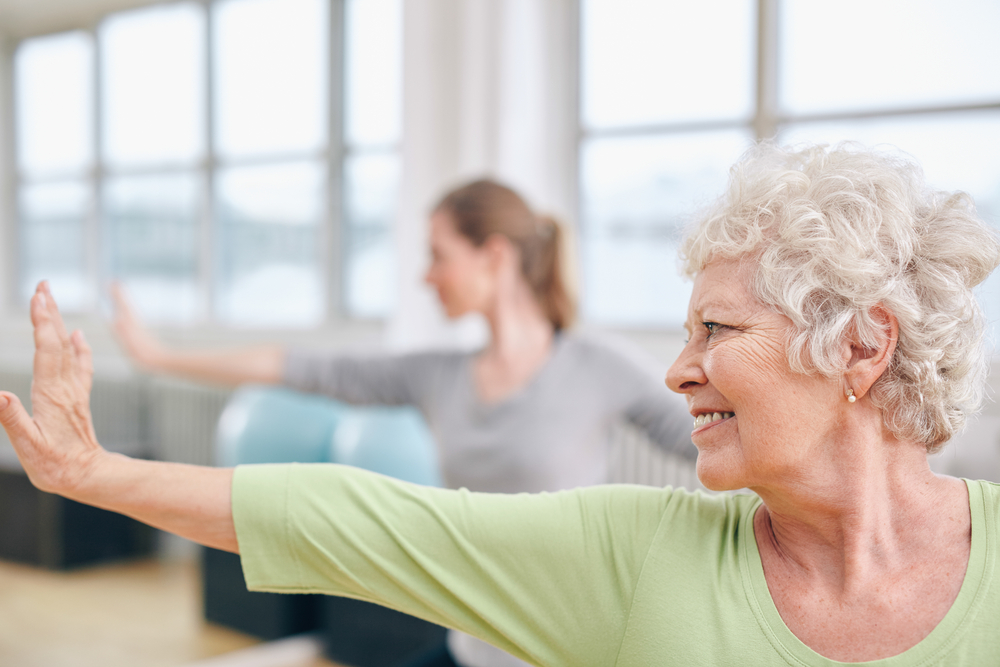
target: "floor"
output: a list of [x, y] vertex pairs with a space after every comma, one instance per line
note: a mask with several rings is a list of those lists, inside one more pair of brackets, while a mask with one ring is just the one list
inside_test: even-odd
[[[67, 572], [55, 572], [0, 561], [0, 665], [27, 667], [165, 667], [188, 665], [228, 653], [234, 657], [249, 656], [245, 661], [233, 660], [232, 664], [264, 665], [261, 658], [267, 649], [255, 638], [201, 621], [198, 566], [190, 561], [167, 563], [153, 560], [88, 568]], [[294, 667], [337, 667], [334, 663], [314, 657]]]

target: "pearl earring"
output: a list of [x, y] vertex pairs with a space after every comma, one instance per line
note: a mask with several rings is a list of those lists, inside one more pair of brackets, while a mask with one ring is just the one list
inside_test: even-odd
[[848, 402], [852, 403], [856, 402], [857, 398], [854, 394], [854, 392], [852, 388], [848, 388], [847, 393], [847, 398]]

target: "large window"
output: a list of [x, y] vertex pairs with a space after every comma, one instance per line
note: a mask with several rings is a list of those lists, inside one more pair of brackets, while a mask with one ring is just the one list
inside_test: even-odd
[[25, 300], [39, 279], [48, 278], [65, 309], [79, 311], [94, 310], [111, 279], [123, 282], [147, 319], [175, 323], [217, 322], [237, 326], [268, 327], [307, 326], [341, 316], [382, 317], [392, 309], [395, 279], [389, 259], [390, 233], [398, 185], [401, 102], [401, 0], [218, 0], [209, 3], [179, 2], [109, 15], [94, 29], [23, 40], [14, 55], [20, 257], [18, 294]]
[[[690, 286], [679, 278], [676, 261], [679, 232], [699, 210], [723, 191], [728, 168], [755, 139], [774, 137], [783, 142], [856, 140], [868, 144], [890, 143], [914, 155], [924, 166], [929, 182], [941, 188], [970, 191], [985, 218], [1000, 226], [1000, 42], [1000, 5], [993, 0], [957, 0], [947, 3], [907, 0], [717, 0], [701, 3], [654, 0], [581, 0], [580, 204], [585, 314], [591, 320], [621, 326], [674, 328], [683, 322]], [[983, 286], [983, 300], [993, 320], [1000, 319], [1000, 284]]]

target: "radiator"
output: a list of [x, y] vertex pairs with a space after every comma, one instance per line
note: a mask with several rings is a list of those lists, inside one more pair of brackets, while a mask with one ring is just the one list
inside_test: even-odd
[[637, 428], [627, 423], [622, 423], [614, 427], [612, 434], [612, 442], [609, 454], [610, 458], [611, 483], [630, 483], [662, 487], [667, 486], [705, 490], [696, 477], [695, 462], [666, 452], [656, 446]]
[[148, 428], [149, 440], [153, 456], [158, 459], [169, 461], [202, 465], [214, 465], [214, 442], [217, 422], [231, 392], [177, 381], [161, 379], [149, 379], [147, 383]]

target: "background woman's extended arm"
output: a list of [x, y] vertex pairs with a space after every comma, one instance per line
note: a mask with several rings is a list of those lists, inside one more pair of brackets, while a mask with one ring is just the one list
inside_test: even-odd
[[111, 288], [116, 312], [114, 328], [120, 342], [133, 362], [145, 370], [226, 386], [234, 386], [247, 383], [264, 384], [276, 384], [281, 381], [285, 357], [285, 350], [277, 345], [266, 345], [220, 350], [180, 350], [167, 347], [154, 337], [139, 320], [120, 285]]

